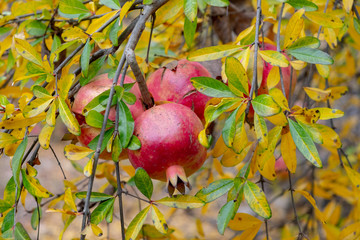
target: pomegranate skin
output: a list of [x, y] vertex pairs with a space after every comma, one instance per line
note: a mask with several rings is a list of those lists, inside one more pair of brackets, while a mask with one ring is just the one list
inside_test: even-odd
[[[186, 177], [191, 175], [201, 167], [206, 158], [206, 150], [198, 141], [198, 135], [203, 128], [203, 126], [200, 120], [193, 111], [182, 105], [174, 103], [166, 103], [168, 104], [159, 105], [149, 109], [139, 116], [136, 120], [134, 133], [139, 139], [141, 143], [141, 148], [135, 151], [131, 150], [128, 151], [129, 159], [134, 168], [141, 167], [145, 169], [151, 178], [172, 183], [174, 179], [180, 179], [188, 185]], [[185, 172], [186, 176], [180, 173]]]
[[[80, 89], [75, 97], [75, 100], [71, 110], [75, 113], [82, 115], [82, 111], [89, 102], [101, 93], [111, 88], [113, 80], [108, 78], [107, 74], [102, 74], [97, 76], [88, 84], [80, 88]], [[128, 105], [134, 119], [136, 119], [143, 111], [142, 104], [140, 100], [140, 95], [141, 97], [140, 91], [137, 84], [135, 84], [130, 91], [132, 93], [136, 96], [137, 99], [134, 105]], [[116, 112], [115, 107], [112, 107], [109, 114], [109, 119], [113, 121], [115, 120]], [[133, 83], [136, 81], [131, 78], [125, 75], [124, 83]], [[121, 79], [121, 74], [118, 81], [119, 83]]]
[[199, 63], [189, 61], [184, 59], [177, 62], [177, 66], [173, 69], [161, 68], [154, 72], [147, 81], [147, 85], [155, 101], [169, 101], [185, 105], [193, 110], [201, 120], [204, 120], [204, 111], [207, 101], [211, 98], [197, 91], [190, 82], [191, 77], [198, 77], [202, 76], [207, 77], [211, 77], [211, 75], [206, 68]]

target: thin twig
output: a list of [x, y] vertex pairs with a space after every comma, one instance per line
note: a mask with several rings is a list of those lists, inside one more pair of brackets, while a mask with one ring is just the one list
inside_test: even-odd
[[246, 108], [246, 113], [247, 115], [249, 111], [252, 98], [253, 98], [254, 92], [256, 92], [257, 87], [257, 61], [258, 55], [259, 37], [259, 33], [261, 17], [261, 0], [257, 0], [257, 6], [256, 19], [255, 30], [254, 55], [254, 63], [253, 76], [252, 83], [249, 96], [249, 101]]
[[[266, 237], [267, 240], [269, 239], [269, 235], [268, 224], [268, 220], [264, 218], [265, 227]], [[265, 193], [264, 183], [265, 181], [262, 175], [260, 175], [260, 180], [262, 191]]]
[[37, 228], [38, 226], [37, 233], [37, 240], [41, 239], [40, 238], [40, 223], [41, 219], [40, 212], [40, 208], [39, 204], [38, 199], [37, 197], [34, 197], [36, 202], [37, 207], [38, 219], [38, 224]]
[[[278, 26], [276, 42], [277, 44], [277, 50], [280, 54], [281, 53], [280, 44], [280, 36], [281, 24], [283, 12], [285, 4], [284, 1], [281, 6], [280, 14], [279, 15]], [[280, 80], [281, 84], [282, 91], [284, 96], [286, 97], [286, 93], [284, 83], [282, 71], [281, 67], [279, 67]]]
[[289, 190], [291, 195], [291, 199], [294, 213], [296, 222], [298, 227], [299, 234], [298, 235], [298, 239], [302, 239], [303, 235], [304, 235], [302, 231], [301, 225], [298, 217], [295, 204], [294, 199], [293, 192], [294, 190], [292, 184], [291, 178], [291, 174], [289, 170], [288, 169], [289, 186]]
[[58, 158], [54, 150], [50, 144], [49, 146], [50, 148], [53, 153], [54, 156], [58, 164], [59, 168], [60, 168], [63, 175], [64, 179], [67, 179], [64, 171]]

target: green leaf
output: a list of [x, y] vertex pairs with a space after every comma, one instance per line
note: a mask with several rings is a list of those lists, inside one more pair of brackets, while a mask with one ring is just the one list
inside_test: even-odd
[[36, 36], [43, 36], [45, 34], [46, 26], [45, 24], [40, 21], [35, 20], [33, 21], [32, 21], [25, 26], [26, 31], [29, 35]]
[[8, 212], [4, 218], [2, 224], [1, 228], [1, 232], [3, 233], [10, 229], [14, 226], [14, 220], [15, 210], [14, 208]]
[[123, 149], [121, 145], [120, 139], [119, 138], [119, 134], [115, 134], [117, 135], [115, 136], [111, 145], [112, 160], [115, 162], [117, 162], [119, 161], [119, 157]]
[[187, 18], [192, 22], [194, 21], [197, 15], [197, 0], [184, 0], [184, 12]]
[[14, 236], [16, 240], [31, 240], [30, 236], [28, 234], [23, 226], [20, 222], [17, 222], [14, 229]]
[[266, 219], [267, 219], [271, 218], [272, 214], [270, 207], [266, 199], [266, 197], [264, 193], [255, 183], [247, 181], [244, 186], [244, 191], [245, 199], [248, 204], [252, 210], [260, 216]]
[[284, 67], [288, 67], [289, 63], [287, 59], [282, 53], [272, 50], [259, 50], [259, 53], [262, 59], [273, 66]]
[[94, 210], [91, 214], [91, 223], [97, 225], [104, 219], [111, 208], [114, 204], [115, 198], [112, 198], [100, 203]]
[[304, 8], [307, 12], [311, 11], [315, 11], [318, 10], [318, 6], [314, 3], [310, 1], [304, 0], [287, 0], [289, 1], [285, 1], [293, 7], [298, 10], [302, 8]]
[[58, 98], [59, 108], [59, 113], [61, 118], [63, 122], [67, 127], [70, 132], [77, 136], [80, 136], [81, 132], [80, 127], [78, 122], [75, 118], [65, 102], [62, 98]]
[[63, 239], [63, 235], [68, 227], [75, 218], [77, 216], [71, 215], [67, 215], [64, 221], [65, 223], [64, 222], [64, 227], [62, 231], [60, 232], [59, 236], [59, 240], [62, 240]]
[[198, 91], [205, 95], [212, 97], [237, 97], [230, 90], [228, 86], [227, 86], [222, 82], [218, 80], [208, 77], [194, 77], [190, 80], [192, 84], [196, 89]]
[[153, 192], [153, 184], [148, 174], [143, 168], [140, 167], [136, 169], [136, 170], [134, 178], [136, 187], [138, 188], [140, 192], [150, 200]]
[[[97, 128], [102, 128], [102, 125], [104, 120], [104, 116], [100, 113], [96, 111], [92, 110], [90, 111], [89, 111], [85, 118], [87, 124], [90, 126]], [[111, 120], [107, 119], [106, 129], [107, 128], [113, 126], [113, 122]]]
[[[38, 221], [41, 219], [42, 215], [42, 213], [41, 208], [35, 208], [31, 216], [31, 225], [34, 230], [36, 230], [38, 226], [40, 221]], [[40, 219], [39, 220], [39, 215], [40, 215]]]
[[[101, 151], [100, 152], [104, 151], [106, 147], [108, 142], [111, 138], [113, 134], [114, 130], [114, 128], [111, 128], [107, 130], [106, 129], [103, 140], [101, 147]], [[95, 151], [96, 151], [97, 146], [100, 135], [100, 134], [94, 138], [88, 145], [89, 148]]]
[[150, 209], [150, 205], [149, 205], [137, 214], [133, 220], [131, 222], [126, 230], [125, 240], [135, 240], [139, 233], [142, 227], [148, 213]]
[[219, 104], [215, 105], [210, 105], [205, 109], [204, 116], [207, 123], [209, 123], [213, 121], [217, 118], [223, 113], [236, 104], [240, 104], [238, 103], [243, 100], [240, 99], [238, 98], [223, 98]]
[[302, 128], [299, 124], [294, 121], [290, 119], [288, 119], [291, 135], [294, 141], [296, 146], [306, 159], [310, 161], [314, 166], [318, 167], [322, 167], [322, 163], [319, 154], [315, 145], [311, 137], [306, 130]]
[[152, 205], [152, 220], [154, 225], [157, 230], [163, 234], [166, 234], [168, 230], [168, 226], [166, 222], [166, 220], [164, 216], [160, 211], [155, 205]]
[[242, 48], [241, 46], [233, 45], [217, 45], [219, 46], [215, 46], [203, 48], [190, 53], [187, 58], [190, 61], [207, 61], [219, 59], [230, 55], [243, 49]]
[[197, 26], [197, 17], [192, 21], [191, 21], [186, 17], [185, 16], [184, 27], [184, 35], [185, 41], [187, 45], [189, 48], [192, 47], [196, 30]]
[[120, 20], [118, 17], [117, 20], [110, 25], [110, 29], [108, 33], [109, 33], [109, 38], [112, 43], [114, 46], [118, 46], [118, 32], [119, 32], [121, 28], [120, 24]]
[[83, 49], [83, 51], [81, 55], [80, 62], [81, 64], [82, 76], [87, 77], [89, 68], [89, 64], [90, 56], [92, 48], [90, 43], [90, 39], [88, 39]]
[[122, 99], [125, 103], [131, 105], [135, 104], [136, 100], [136, 96], [133, 93], [129, 92], [123, 92]]
[[22, 177], [24, 186], [29, 193], [35, 197], [42, 198], [47, 198], [51, 196], [52, 194], [39, 183], [38, 179], [35, 178], [26, 174], [26, 170], [25, 169], [21, 169]]
[[360, 20], [355, 17], [354, 16], [353, 21], [354, 27], [357, 33], [360, 34]]
[[268, 132], [266, 123], [264, 118], [260, 116], [255, 112], [254, 115], [254, 122], [256, 137], [260, 145], [264, 148], [266, 148], [268, 145]]
[[12, 208], [13, 203], [10, 203], [4, 200], [0, 199], [0, 213], [2, 213], [11, 208]]
[[0, 36], [8, 32], [14, 28], [11, 27], [0, 27]]
[[106, 213], [105, 219], [107, 223], [111, 223], [113, 220], [114, 205], [114, 203], [110, 208], [107, 214]]
[[309, 36], [304, 37], [300, 38], [299, 39], [295, 41], [292, 45], [288, 46], [287, 49], [291, 49], [306, 48], [310, 48], [315, 49], [319, 47], [320, 45], [320, 41], [318, 38]]
[[231, 93], [232, 92], [238, 96], [242, 96], [242, 94], [244, 94], [249, 95], [248, 86], [248, 80], [246, 72], [243, 66], [237, 58], [233, 57], [227, 57], [225, 63], [225, 73], [228, 79], [229, 89], [230, 87]]
[[[97, 202], [107, 200], [114, 197], [112, 195], [104, 194], [106, 193], [95, 192], [91, 192], [90, 198], [90, 202]], [[85, 199], [87, 194], [86, 190], [81, 192], [75, 193], [75, 196], [79, 199]]]
[[121, 9], [121, 8], [120, 4], [118, 0], [100, 0], [100, 3], [112, 9], [118, 10]]
[[228, 225], [229, 221], [234, 217], [236, 212], [235, 210], [235, 206], [236, 200], [233, 200], [228, 202], [221, 208], [217, 218], [217, 227], [220, 234], [223, 235], [225, 230]]
[[72, 40], [74, 41], [67, 42], [59, 46], [57, 47], [59, 48], [53, 49], [52, 49], [50, 57], [50, 62], [54, 62], [54, 61], [57, 57], [59, 54], [59, 53], [68, 48], [74, 44], [78, 42], [78, 40]]
[[119, 104], [119, 108], [120, 112], [119, 117], [119, 124], [118, 128], [120, 140], [122, 146], [127, 147], [133, 134], [135, 124], [130, 111], [127, 105], [122, 101], [120, 101]]
[[28, 140], [27, 136], [26, 134], [23, 140], [18, 147], [12, 159], [12, 163], [11, 163], [14, 180], [17, 188], [21, 187], [20, 186], [20, 182], [19, 178], [21, 166], [22, 164], [22, 160], [25, 150], [27, 146]]
[[222, 132], [223, 139], [226, 146], [230, 148], [232, 147], [235, 136], [236, 130], [236, 118], [240, 109], [242, 108], [242, 104], [235, 110], [234, 110], [226, 120]]
[[82, 86], [86, 85], [89, 81], [95, 77], [100, 69], [104, 66], [104, 61], [105, 63], [106, 56], [104, 56], [96, 60], [89, 65], [89, 69], [87, 77], [81, 76], [79, 80], [81, 86]]
[[81, 0], [61, 0], [59, 3], [59, 15], [66, 18], [76, 18], [90, 16], [91, 14], [90, 12], [85, 6], [82, 2]]
[[213, 201], [220, 197], [230, 190], [233, 186], [235, 182], [231, 179], [222, 179], [214, 181], [208, 187], [204, 188], [203, 188], [194, 195], [206, 203], [212, 202]]
[[[97, 112], [101, 112], [105, 110], [106, 108], [107, 102], [109, 97], [110, 89], [108, 89], [91, 100], [84, 108], [82, 112], [82, 114], [86, 116], [89, 111], [93, 110]], [[111, 105], [112, 106], [116, 104], [116, 100], [117, 96], [115, 95], [114, 95], [112, 100]], [[105, 102], [105, 107], [104, 105]]]
[[8, 145], [16, 143], [18, 140], [17, 138], [12, 135], [8, 133], [2, 132], [0, 132], [0, 148], [3, 148], [7, 146]]
[[[3, 197], [3, 201], [4, 201], [11, 205], [15, 202], [15, 196], [16, 186], [14, 181], [14, 177], [11, 177], [7, 183], [4, 192]], [[4, 212], [2, 211], [1, 210], [1, 203], [0, 205], [0, 213]]]
[[251, 102], [255, 112], [256, 112], [259, 116], [266, 117], [272, 116], [281, 112], [281, 108], [274, 100], [271, 96], [266, 94], [262, 94], [253, 99], [252, 102]]
[[219, 7], [225, 7], [229, 5], [229, 0], [204, 0], [206, 1], [208, 5]]
[[130, 150], [137, 150], [141, 148], [141, 143], [139, 139], [134, 135], [133, 135], [130, 140], [129, 145], [126, 147]]
[[36, 85], [32, 87], [32, 91], [33, 91], [35, 97], [40, 98], [48, 97], [52, 97], [52, 95], [44, 88], [40, 86]]
[[156, 201], [157, 203], [168, 206], [169, 207], [185, 209], [195, 208], [199, 208], [205, 205], [205, 202], [199, 198], [195, 196], [185, 195], [175, 195], [172, 197], [165, 197], [161, 199]]
[[23, 110], [23, 113], [24, 117], [29, 118], [36, 116], [39, 114], [44, 112], [49, 105], [54, 99], [54, 97], [45, 97], [43, 98], [38, 98], [33, 101], [28, 105], [25, 106]]
[[305, 47], [306, 48], [287, 49], [287, 53], [288, 53], [293, 56], [299, 60], [310, 63], [315, 64], [317, 64], [330, 65], [334, 63], [334, 61], [331, 56], [324, 52], [318, 49], [309, 48]]

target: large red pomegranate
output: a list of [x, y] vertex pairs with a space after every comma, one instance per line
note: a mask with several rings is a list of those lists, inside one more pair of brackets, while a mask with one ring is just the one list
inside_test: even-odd
[[201, 77], [199, 76], [211, 77], [211, 74], [207, 70], [207, 69], [197, 62], [192, 62], [185, 60], [176, 61], [169, 64], [165, 67], [159, 69], [152, 74], [147, 81], [147, 85], [155, 101], [170, 101], [184, 105], [192, 109], [198, 116], [202, 120], [204, 120], [204, 112], [205, 106], [210, 97], [207, 96], [197, 91], [190, 82], [191, 77]]
[[[96, 77], [88, 84], [80, 88], [80, 89], [75, 97], [74, 103], [72, 109], [81, 127], [81, 134], [78, 138], [79, 142], [84, 145], [87, 146], [94, 138], [100, 134], [101, 129], [92, 127], [86, 124], [85, 119], [82, 112], [85, 107], [90, 101], [103, 92], [111, 88], [113, 80], [108, 78], [107, 74], [103, 74]], [[137, 84], [135, 84], [130, 91], [136, 96], [137, 99], [134, 105], [128, 105], [134, 119], [136, 119], [143, 111], [142, 104], [140, 100], [140, 92]], [[106, 150], [100, 154], [100, 158], [107, 160], [111, 160], [111, 153], [108, 153]], [[115, 107], [112, 107], [109, 114], [109, 119], [114, 121], [116, 116], [116, 112]], [[126, 75], [125, 78], [124, 83], [132, 83], [136, 81]], [[126, 159], [127, 157], [126, 151], [123, 151], [119, 158], [122, 159]], [[121, 74], [118, 81], [120, 82]]]
[[141, 143], [141, 148], [135, 151], [129, 150], [128, 152], [130, 161], [135, 168], [141, 167], [145, 169], [151, 178], [167, 182], [169, 194], [172, 195], [175, 189], [178, 189], [181, 193], [185, 194], [185, 185], [191, 187], [186, 177], [191, 175], [201, 167], [206, 158], [206, 149], [198, 142], [198, 135], [203, 128], [202, 123], [195, 113], [188, 108], [182, 105], [174, 103], [167, 103], [165, 104], [156, 106], [149, 109], [143, 113], [136, 119], [134, 133], [139, 139]]

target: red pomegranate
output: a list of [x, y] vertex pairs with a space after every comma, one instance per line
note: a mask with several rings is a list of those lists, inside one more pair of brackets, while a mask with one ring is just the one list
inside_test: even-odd
[[198, 116], [202, 120], [204, 120], [204, 112], [205, 106], [210, 97], [207, 96], [197, 91], [190, 82], [191, 77], [201, 77], [199, 76], [211, 77], [211, 74], [200, 64], [196, 62], [192, 62], [185, 60], [176, 61], [171, 63], [166, 67], [159, 69], [152, 74], [147, 81], [147, 85], [155, 101], [170, 101], [184, 105], [192, 109]]
[[188, 108], [182, 105], [174, 103], [167, 103], [165, 104], [156, 106], [149, 109], [142, 114], [136, 119], [134, 133], [139, 139], [141, 143], [141, 148], [135, 151], [129, 150], [128, 153], [130, 161], [135, 168], [141, 167], [145, 169], [151, 178], [167, 182], [169, 194], [172, 195], [175, 189], [178, 189], [181, 193], [185, 194], [185, 185], [190, 187], [187, 177], [191, 175], [201, 167], [206, 158], [206, 149], [198, 142], [198, 135], [203, 128], [202, 123], [195, 113]]
[[[72, 107], [72, 111], [76, 114], [75, 115], [81, 126], [81, 134], [78, 138], [79, 142], [84, 145], [87, 146], [94, 138], [100, 134], [101, 129], [92, 127], [86, 124], [85, 119], [82, 112], [85, 107], [90, 101], [103, 92], [111, 88], [113, 80], [108, 78], [107, 74], [103, 74], [96, 77], [88, 84], [80, 88], [80, 89], [75, 97], [74, 103]], [[137, 99], [134, 105], [128, 105], [134, 119], [136, 119], [143, 111], [142, 104], [140, 100], [140, 92], [137, 84], [135, 84], [130, 91], [136, 96]], [[111, 160], [111, 153], [108, 153], [105, 149], [105, 151], [101, 153], [100, 158], [107, 160]], [[109, 114], [109, 119], [114, 121], [116, 116], [116, 112], [115, 107], [112, 107]], [[132, 83], [136, 81], [126, 75], [125, 78], [124, 83]], [[123, 151], [121, 155], [120, 154], [120, 159], [126, 159], [127, 157], [126, 151]], [[121, 74], [118, 81], [120, 82]]]

